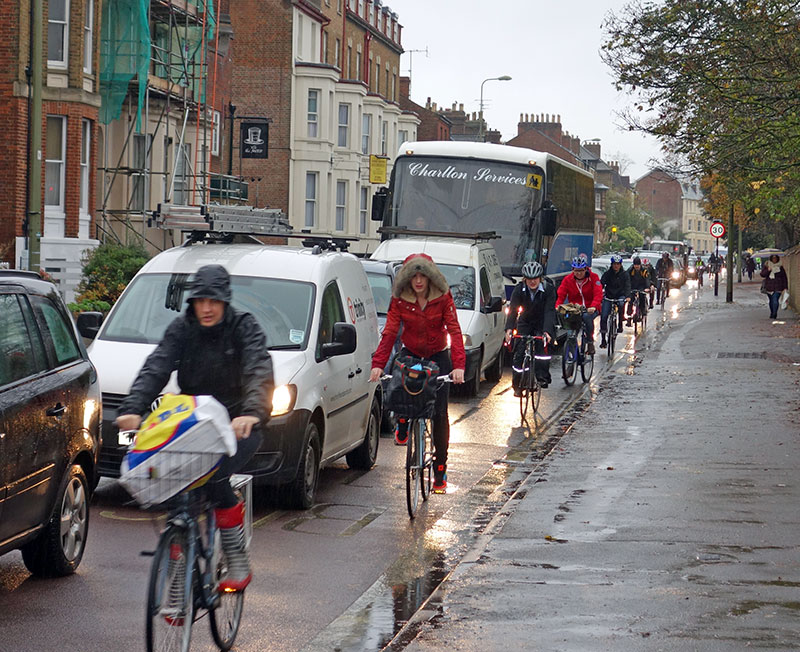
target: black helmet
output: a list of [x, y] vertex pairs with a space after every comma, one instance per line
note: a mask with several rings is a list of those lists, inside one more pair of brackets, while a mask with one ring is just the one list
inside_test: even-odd
[[208, 298], [221, 301], [227, 304], [231, 303], [232, 296], [230, 280], [230, 276], [227, 270], [223, 266], [216, 264], [202, 266], [196, 273], [191, 283], [191, 289], [188, 298], [189, 301], [199, 298]]

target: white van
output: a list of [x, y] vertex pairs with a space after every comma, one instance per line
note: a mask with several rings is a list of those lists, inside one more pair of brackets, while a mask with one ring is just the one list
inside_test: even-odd
[[[169, 249], [155, 256], [135, 276], [100, 327], [88, 353], [98, 372], [103, 398], [103, 433], [100, 473], [117, 478], [121, 459], [126, 449], [113, 424], [116, 411], [149, 353], [154, 350], [169, 323], [186, 307], [185, 296], [193, 273], [205, 264], [222, 264], [230, 272], [234, 306], [254, 315], [264, 329], [273, 362], [275, 381], [272, 418], [265, 429], [262, 445], [245, 471], [254, 475], [255, 483], [283, 486], [282, 501], [295, 508], [308, 508], [313, 504], [319, 468], [344, 455], [352, 468], [370, 469], [376, 461], [381, 413], [379, 384], [369, 382], [372, 355], [378, 344], [378, 328], [373, 296], [363, 267], [355, 256], [343, 252], [250, 244], [197, 244]], [[165, 391], [177, 391], [173, 378]]]
[[470, 396], [477, 395], [482, 373], [488, 381], [496, 382], [500, 380], [502, 373], [504, 329], [504, 315], [502, 311], [505, 294], [503, 276], [494, 247], [486, 241], [440, 237], [398, 237], [381, 242], [370, 257], [374, 259], [393, 261], [401, 261], [413, 253], [425, 253], [432, 258], [447, 279], [454, 299], [466, 349], [465, 392]]

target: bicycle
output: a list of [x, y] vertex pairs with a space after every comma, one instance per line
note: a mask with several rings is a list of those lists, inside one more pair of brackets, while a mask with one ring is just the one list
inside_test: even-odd
[[634, 336], [638, 336], [638, 334], [646, 329], [647, 317], [647, 311], [648, 293], [644, 290], [632, 290], [633, 299], [630, 303], [630, 309], [629, 318], [633, 325], [634, 331]]
[[660, 277], [658, 279], [658, 302], [660, 305], [662, 310], [664, 310], [665, 306], [666, 299], [669, 293], [670, 281], [668, 278]]
[[[406, 446], [405, 477], [407, 510], [411, 519], [415, 518], [421, 498], [426, 502], [432, 490], [433, 478], [433, 458], [432, 421], [427, 415], [434, 408], [432, 403], [422, 414], [410, 415], [394, 414], [399, 418], [405, 418], [407, 423], [408, 440]], [[436, 388], [435, 397], [443, 383], [452, 382], [451, 375], [435, 376]], [[383, 375], [381, 380], [390, 380], [392, 375]]]
[[[146, 615], [146, 646], [148, 652], [189, 651], [193, 623], [207, 613], [213, 638], [219, 650], [228, 651], [233, 646], [240, 626], [244, 601], [244, 591], [219, 591], [219, 583], [227, 575], [227, 565], [222, 550], [214, 509], [203, 487], [191, 488], [197, 482], [198, 474], [192, 471], [192, 466], [203, 453], [161, 451], [157, 454], [170, 456], [151, 480], [160, 487], [151, 495], [162, 495], [164, 482], [173, 483], [183, 491], [162, 503], [149, 501], [146, 493], [137, 497], [144, 508], [167, 508], [167, 518], [154, 552], [142, 553], [153, 557], [148, 581]], [[231, 478], [236, 491], [244, 498], [246, 514], [246, 544], [248, 548], [252, 529], [250, 490], [251, 476], [239, 475]]]
[[537, 412], [541, 396], [542, 389], [535, 375], [535, 342], [538, 340], [544, 343], [546, 355], [546, 344], [543, 336], [524, 335], [514, 335], [514, 337], [523, 340], [525, 348], [522, 366], [521, 378], [519, 387], [520, 393], [520, 413], [522, 421], [527, 421], [527, 412], [529, 405], [532, 405], [534, 414]]
[[571, 304], [562, 304], [558, 311], [561, 318], [562, 326], [566, 329], [567, 335], [562, 352], [562, 376], [567, 386], [573, 385], [577, 378], [578, 367], [580, 369], [583, 382], [588, 382], [593, 372], [594, 356], [586, 354], [587, 337], [585, 333], [582, 314], [586, 312], [585, 308]]
[[624, 299], [612, 299], [604, 297], [603, 301], [611, 302], [611, 311], [607, 318], [607, 351], [609, 359], [613, 357], [615, 347], [615, 343], [618, 330], [618, 324], [620, 320], [620, 303], [624, 302]]

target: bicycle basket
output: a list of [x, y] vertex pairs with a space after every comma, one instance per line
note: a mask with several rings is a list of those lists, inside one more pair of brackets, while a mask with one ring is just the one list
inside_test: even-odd
[[224, 456], [235, 454], [236, 440], [230, 425], [227, 410], [212, 396], [171, 395], [167, 394], [158, 408], [146, 419], [122, 462], [120, 483], [140, 505], [147, 507], [159, 504], [180, 493], [202, 486], [216, 471]]
[[582, 324], [582, 311], [581, 307], [573, 304], [562, 304], [558, 310], [560, 316], [564, 327], [571, 330], [577, 330], [581, 328]]
[[388, 409], [394, 412], [397, 416], [405, 418], [424, 418], [432, 415], [438, 388], [434, 380], [439, 373], [439, 367], [432, 361], [410, 356], [397, 356], [392, 367], [392, 377], [388, 384], [386, 394], [386, 404]]

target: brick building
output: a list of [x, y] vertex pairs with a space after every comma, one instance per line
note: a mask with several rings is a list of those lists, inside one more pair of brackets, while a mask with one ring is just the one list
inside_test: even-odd
[[[420, 105], [410, 99], [410, 78], [403, 75], [400, 79], [399, 103], [402, 110], [416, 116], [420, 121], [415, 138], [408, 138], [408, 140], [433, 141], [443, 141], [450, 140], [451, 134], [452, 120], [446, 115], [432, 107], [430, 97], [424, 106]], [[399, 138], [400, 144], [403, 140]]]
[[636, 180], [635, 185], [637, 197], [636, 202], [638, 207], [649, 214], [662, 228], [665, 236], [669, 236], [672, 230], [682, 230], [682, 202], [683, 190], [679, 181], [669, 173], [659, 168], [655, 168]]
[[[38, 212], [41, 216], [40, 266], [53, 277], [69, 301], [74, 297], [72, 291], [80, 276], [80, 258], [83, 251], [96, 245], [92, 208], [97, 197], [93, 171], [97, 158], [96, 132], [100, 104], [97, 43], [100, 23], [100, 0], [51, 0], [45, 7], [43, 26], [42, 139], [40, 152], [29, 152], [31, 92], [26, 70], [31, 61], [30, 24], [31, 0], [0, 3], [0, 20], [5, 36], [0, 54], [0, 115], [3, 121], [4, 137], [0, 142], [0, 172], [3, 188], [0, 198], [0, 259], [13, 267], [28, 268], [27, 214]], [[42, 205], [27, 207], [29, 168], [37, 159], [42, 162]]]

